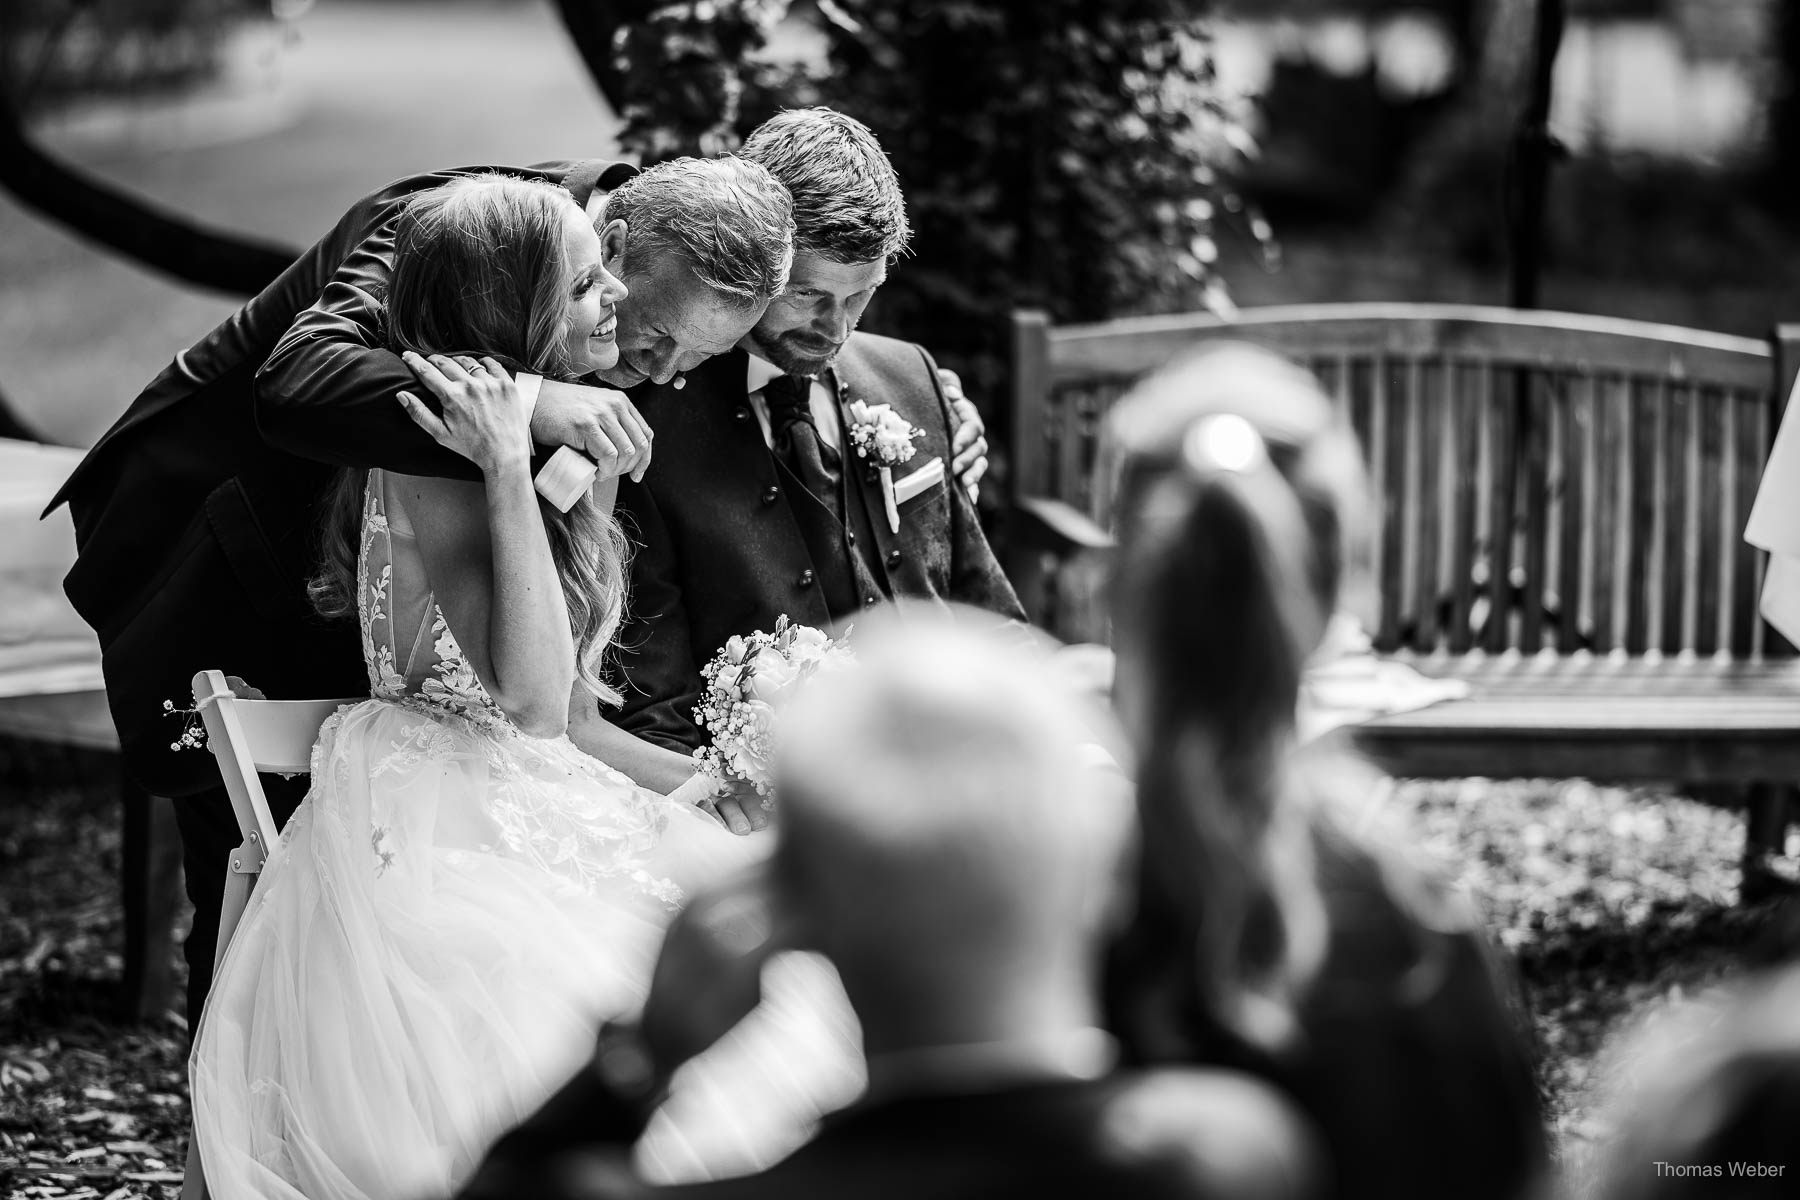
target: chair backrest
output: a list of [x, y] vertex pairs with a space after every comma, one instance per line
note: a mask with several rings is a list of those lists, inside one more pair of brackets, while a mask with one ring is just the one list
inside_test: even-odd
[[[1041, 313], [1014, 314], [1014, 496], [1059, 498], [1105, 524], [1111, 498], [1095, 479], [1106, 410], [1138, 377], [1206, 339], [1232, 339], [1268, 347], [1314, 370], [1360, 437], [1382, 508], [1374, 568], [1380, 603], [1374, 644], [1382, 652], [1561, 651], [1698, 653], [1751, 657], [1788, 650], [1756, 615], [1763, 563], [1740, 537], [1786, 394], [1772, 342], [1625, 320], [1463, 305], [1343, 304], [1250, 309], [1231, 320], [1195, 314], [1052, 328]], [[1094, 615], [1073, 612], [1055, 618], [1092, 636]]]
[[263, 853], [273, 845], [277, 830], [257, 772], [302, 773], [310, 771], [311, 751], [323, 722], [341, 705], [357, 702], [353, 699], [305, 700], [292, 701], [248, 699], [235, 695], [222, 672], [204, 669], [193, 677], [194, 704], [206, 727], [208, 747], [217, 759], [242, 833], [248, 841], [256, 833]]

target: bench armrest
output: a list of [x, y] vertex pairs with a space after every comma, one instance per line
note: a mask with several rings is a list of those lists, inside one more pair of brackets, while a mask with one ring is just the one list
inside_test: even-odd
[[1020, 545], [1066, 557], [1081, 551], [1111, 548], [1114, 542], [1110, 534], [1089, 516], [1065, 502], [1047, 497], [1023, 497], [1015, 505], [1012, 535]]

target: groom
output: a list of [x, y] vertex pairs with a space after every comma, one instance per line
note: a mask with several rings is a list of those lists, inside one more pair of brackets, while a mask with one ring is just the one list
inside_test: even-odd
[[[738, 153], [769, 170], [793, 195], [797, 239], [789, 284], [739, 346], [690, 373], [686, 391], [646, 388], [637, 398], [657, 438], [657, 457], [640, 483], [621, 483], [618, 514], [636, 543], [628, 621], [617, 642], [627, 701], [616, 723], [671, 752], [652, 785], [668, 790], [692, 773], [691, 751], [704, 741], [693, 719], [704, 664], [733, 636], [772, 628], [780, 616], [816, 627], [849, 620], [868, 607], [899, 596], [956, 601], [1023, 622], [1024, 615], [981, 530], [971, 498], [950, 474], [953, 418], [931, 357], [922, 347], [854, 330], [910, 235], [895, 172], [869, 129], [828, 108], [784, 112], [757, 128]], [[886, 405], [911, 429], [911, 454], [883, 475], [856, 450], [858, 405]], [[722, 800], [719, 814], [739, 833], [767, 823], [759, 804]]]

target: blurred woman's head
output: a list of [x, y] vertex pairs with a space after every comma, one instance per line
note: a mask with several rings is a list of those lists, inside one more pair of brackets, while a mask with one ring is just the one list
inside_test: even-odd
[[[389, 348], [427, 354], [491, 356], [513, 369], [570, 380], [617, 362], [615, 305], [627, 292], [601, 263], [599, 238], [569, 193], [548, 182], [488, 174], [457, 180], [411, 197], [399, 217], [385, 311]], [[615, 520], [585, 496], [566, 513], [541, 505], [577, 645], [578, 673], [584, 684], [603, 700], [617, 704], [620, 695], [601, 678], [601, 660], [623, 615], [625, 539]], [[364, 472], [342, 472], [326, 512], [320, 569], [308, 585], [315, 606], [324, 615], [336, 617], [355, 612], [356, 563]]]
[[1367, 520], [1366, 484], [1356, 440], [1309, 374], [1267, 352], [1236, 344], [1208, 347], [1149, 377], [1120, 403], [1110, 421], [1118, 456], [1117, 559], [1110, 591], [1117, 669], [1115, 703], [1136, 745], [1145, 840], [1144, 883], [1194, 923], [1202, 994], [1221, 1020], [1255, 1042], [1278, 1042], [1285, 1034], [1293, 998], [1324, 952], [1323, 912], [1312, 871], [1308, 811], [1291, 778], [1301, 674], [1359, 561]]

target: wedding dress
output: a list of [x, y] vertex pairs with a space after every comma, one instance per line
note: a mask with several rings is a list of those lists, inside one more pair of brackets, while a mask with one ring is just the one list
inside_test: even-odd
[[[566, 739], [522, 735], [487, 695], [432, 598], [404, 506], [384, 472], [369, 472], [358, 566], [359, 617], [373, 698], [341, 709], [326, 722], [311, 755], [311, 790], [280, 836], [214, 982], [190, 1063], [196, 1134], [212, 1195], [280, 1200], [392, 1200], [450, 1194], [494, 1140], [529, 1114], [589, 1059], [597, 1022], [641, 1005], [661, 935], [686, 891], [767, 853], [767, 837], [737, 837], [697, 810], [646, 792]], [[794, 1147], [820, 1112], [850, 1101], [861, 1084], [853, 1019], [828, 967], [802, 956], [784, 956], [764, 980], [768, 999], [733, 1035], [678, 1074], [674, 1096], [640, 1145], [640, 1164], [667, 1182], [751, 1170]]]

